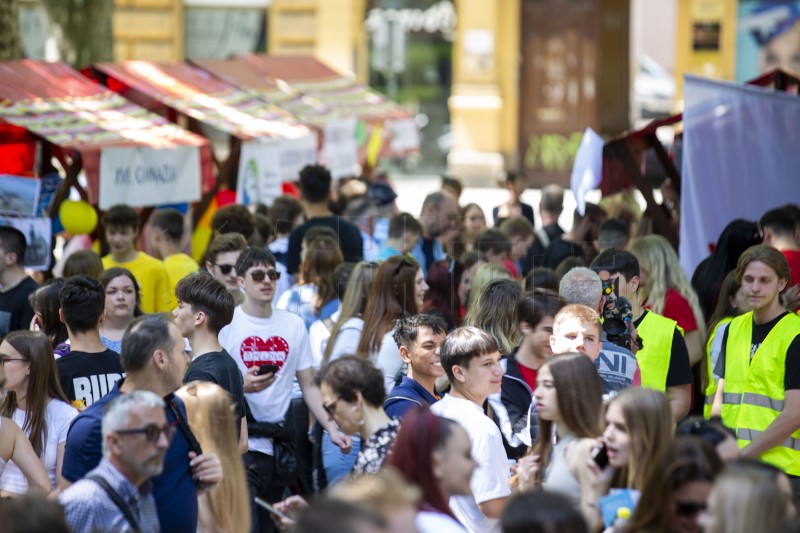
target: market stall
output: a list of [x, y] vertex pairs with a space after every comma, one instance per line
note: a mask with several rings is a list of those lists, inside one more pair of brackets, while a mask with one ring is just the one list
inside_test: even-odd
[[[213, 170], [210, 146], [206, 139], [178, 127], [161, 117], [92, 82], [65, 64], [25, 60], [0, 63], [0, 143], [0, 161], [5, 159], [3, 150], [8, 149], [14, 172], [36, 177], [56, 175], [56, 184], [45, 215], [55, 219], [60, 206], [74, 187], [83, 199], [102, 210], [119, 203], [142, 207], [199, 201], [203, 192], [213, 187]], [[0, 165], [0, 172], [10, 172], [9, 168]]]
[[315, 58], [308, 56], [274, 56], [247, 54], [224, 60], [194, 60], [195, 64], [223, 79], [247, 90], [289, 112], [299, 120], [316, 128], [322, 133], [321, 161], [329, 167], [335, 178], [352, 175], [357, 165], [373, 167], [380, 157], [399, 157], [419, 150], [419, 131], [413, 118], [398, 105], [350, 77], [342, 75]]
[[225, 157], [216, 159], [219, 170], [215, 191], [225, 187], [237, 191], [237, 201], [246, 205], [260, 202], [269, 205], [282, 191], [281, 182], [296, 180], [299, 170], [307, 164], [315, 163], [317, 159], [317, 135], [312, 129], [302, 124], [286, 111], [195, 66], [180, 61], [154, 62], [137, 60], [118, 63], [101, 63], [93, 66], [93, 76], [116, 92], [129, 99], [157, 112], [197, 133], [217, 137], [208, 128], [228, 136], [227, 149], [222, 151]]

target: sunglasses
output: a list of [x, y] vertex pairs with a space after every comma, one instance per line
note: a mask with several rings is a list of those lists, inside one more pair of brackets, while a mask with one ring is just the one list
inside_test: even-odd
[[402, 260], [397, 266], [393, 273], [393, 277], [399, 274], [403, 266], [414, 266], [415, 260], [410, 252], [402, 256]]
[[323, 408], [329, 416], [333, 417], [336, 410], [336, 408], [337, 404], [340, 399], [341, 398], [337, 398], [337, 399], [329, 404], [323, 404]]
[[281, 275], [281, 273], [275, 270], [263, 271], [265, 270], [257, 270], [250, 272], [251, 279], [255, 282], [262, 282], [268, 277], [271, 281], [275, 281], [279, 279]]
[[218, 267], [222, 275], [228, 275], [233, 271], [235, 271], [235, 265], [227, 264], [221, 264], [213, 263], [214, 265]]
[[707, 510], [707, 504], [703, 503], [693, 502], [686, 502], [676, 501], [676, 514], [686, 517], [691, 517], [696, 515], [700, 512]]
[[175, 431], [175, 427], [170, 424], [166, 424], [163, 426], [159, 426], [154, 424], [150, 424], [143, 428], [122, 430], [115, 431], [115, 433], [125, 435], [140, 434], [144, 434], [147, 441], [151, 443], [157, 443], [160, 435], [163, 433], [168, 442], [173, 438]]

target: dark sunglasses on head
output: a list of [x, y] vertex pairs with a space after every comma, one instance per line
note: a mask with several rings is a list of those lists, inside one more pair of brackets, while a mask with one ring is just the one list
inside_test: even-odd
[[261, 282], [268, 277], [271, 281], [275, 281], [279, 279], [281, 275], [281, 273], [275, 270], [263, 271], [265, 270], [257, 270], [250, 272], [251, 279], [255, 282]]
[[214, 265], [218, 267], [222, 275], [229, 275], [233, 269], [234, 271], [235, 269], [235, 265], [227, 264], [220, 264], [214, 263]]
[[676, 514], [682, 516], [689, 517], [697, 515], [697, 513], [707, 510], [707, 504], [703, 503], [693, 502], [686, 502], [676, 501]]
[[122, 430], [115, 431], [116, 433], [124, 435], [137, 434], [144, 434], [147, 441], [151, 443], [157, 443], [160, 435], [163, 433], [167, 440], [170, 441], [174, 435], [175, 431], [175, 427], [170, 424], [166, 424], [163, 426], [159, 426], [154, 424], [150, 424], [143, 428]]
[[402, 261], [398, 263], [398, 264], [393, 274], [393, 277], [399, 274], [403, 266], [414, 266], [415, 260], [410, 252], [402, 256]]

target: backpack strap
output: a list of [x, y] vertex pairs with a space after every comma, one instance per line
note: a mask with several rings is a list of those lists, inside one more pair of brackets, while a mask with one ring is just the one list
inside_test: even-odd
[[105, 491], [110, 498], [118, 507], [134, 531], [137, 532], [141, 531], [139, 524], [128, 504], [123, 499], [116, 490], [111, 487], [107, 480], [96, 474], [84, 478], [95, 482]]

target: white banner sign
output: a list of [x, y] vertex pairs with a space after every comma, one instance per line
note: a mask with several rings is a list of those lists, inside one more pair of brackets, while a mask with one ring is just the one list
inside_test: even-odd
[[358, 164], [358, 149], [356, 139], [356, 133], [357, 121], [355, 117], [345, 119], [331, 120], [326, 124], [324, 132], [323, 157], [324, 163], [331, 173], [333, 180], [353, 175]]
[[200, 148], [192, 146], [180, 146], [167, 149], [118, 147], [101, 149], [100, 162], [100, 192], [99, 205], [100, 209], [107, 209], [116, 204], [125, 204], [135, 207], [152, 206], [173, 203], [197, 202], [201, 197]]
[[311, 132], [308, 136], [292, 139], [285, 138], [280, 140], [279, 149], [279, 156], [280, 176], [283, 181], [297, 181], [298, 179], [300, 170], [307, 165], [312, 165], [317, 163], [317, 149], [318, 141], [316, 133]]
[[390, 149], [394, 152], [401, 152], [419, 150], [420, 144], [419, 131], [416, 122], [411, 118], [406, 119], [389, 121], [389, 125], [391, 132]]
[[242, 144], [239, 166], [237, 188], [237, 202], [247, 206], [259, 203], [270, 205], [282, 192], [279, 158], [282, 140], [271, 140], [266, 142], [256, 141], [250, 141]]

